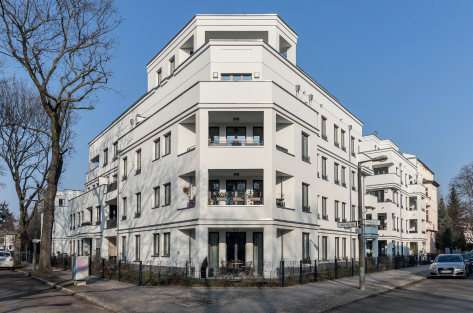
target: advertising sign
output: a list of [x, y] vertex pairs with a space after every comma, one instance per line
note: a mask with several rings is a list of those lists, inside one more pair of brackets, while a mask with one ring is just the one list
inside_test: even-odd
[[77, 281], [82, 280], [86, 280], [89, 276], [89, 257], [87, 256], [76, 256], [75, 259], [73, 271], [73, 279]]

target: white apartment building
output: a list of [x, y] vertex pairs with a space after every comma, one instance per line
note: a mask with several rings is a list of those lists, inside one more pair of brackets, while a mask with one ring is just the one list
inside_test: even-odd
[[195, 15], [147, 64], [148, 87], [147, 92], [94, 138], [89, 144], [89, 165], [84, 192], [70, 201], [67, 229], [71, 254], [96, 254], [106, 258], [176, 266], [192, 263], [199, 269], [206, 264], [208, 276], [216, 275], [219, 267], [229, 263], [249, 265], [260, 275], [271, 275], [282, 260], [325, 260], [357, 257], [357, 238], [354, 229], [337, 228], [337, 222], [357, 220], [357, 168], [363, 124], [332, 95], [298, 67], [296, 62], [297, 34], [281, 18], [273, 14]]
[[57, 192], [55, 202], [54, 222], [53, 226], [52, 235], [52, 255], [67, 253], [70, 253], [70, 249], [69, 244], [70, 240], [69, 236], [71, 235], [69, 229], [70, 221], [69, 219], [71, 215], [70, 212], [70, 200], [75, 197], [79, 196], [83, 192], [76, 190], [64, 190]]
[[430, 253], [435, 252], [435, 233], [437, 229], [437, 190], [438, 184], [434, 179], [434, 173], [419, 159], [414, 155], [402, 153], [397, 145], [388, 139], [380, 139], [376, 134], [363, 137], [360, 150], [363, 154], [371, 158], [386, 156], [388, 160], [372, 164], [373, 176], [366, 177], [365, 186], [368, 194], [365, 201], [374, 210], [366, 212], [366, 219], [378, 219], [380, 223], [378, 240], [367, 244], [380, 255], [402, 255]]

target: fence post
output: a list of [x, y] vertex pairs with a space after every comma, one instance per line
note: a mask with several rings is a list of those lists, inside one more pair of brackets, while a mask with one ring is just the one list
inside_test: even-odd
[[281, 260], [280, 263], [280, 270], [281, 268], [280, 272], [281, 278], [280, 277], [281, 281], [281, 287], [284, 287], [285, 274], [284, 261], [285, 260]]
[[368, 273], [368, 265], [367, 261], [368, 259], [365, 255], [364, 259], [365, 257], [365, 273]]
[[303, 272], [302, 274], [303, 268], [303, 262], [304, 261], [300, 260], [299, 271], [299, 283], [302, 284], [303, 282]]
[[379, 272], [379, 268], [380, 270], [379, 265], [379, 257], [380, 256], [376, 257], [376, 271]]
[[338, 262], [337, 258], [335, 258], [334, 267], [334, 274], [336, 280], [338, 277]]
[[92, 275], [92, 258], [90, 254], [89, 257], [88, 272], [89, 276]]
[[102, 265], [102, 278], [105, 278], [105, 260], [106, 259], [102, 258], [101, 267]]
[[318, 279], [318, 271], [317, 264], [317, 260], [314, 260], [314, 281], [317, 281]]
[[141, 286], [142, 284], [142, 261], [139, 261], [139, 280], [138, 285]]
[[355, 274], [354, 258], [352, 258], [351, 261], [351, 276], [354, 276]]
[[123, 261], [119, 260], [118, 265], [118, 281], [122, 280], [121, 279], [121, 266], [122, 262]]

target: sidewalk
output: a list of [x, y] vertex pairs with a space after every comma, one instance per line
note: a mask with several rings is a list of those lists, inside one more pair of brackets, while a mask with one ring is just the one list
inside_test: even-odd
[[178, 286], [154, 287], [141, 287], [123, 282], [94, 279], [86, 286], [76, 287], [72, 284], [70, 271], [55, 271], [47, 277], [33, 277], [46, 281], [51, 285], [57, 284], [58, 288], [112, 311], [119, 312], [193, 312], [204, 313], [223, 312], [227, 313], [240, 312], [297, 312], [305, 310], [311, 312], [323, 312], [368, 297], [383, 293], [418, 282], [426, 278], [428, 266], [419, 266], [376, 273], [367, 275], [366, 288], [363, 292], [357, 289], [358, 283], [358, 277], [351, 277], [283, 288], [237, 288], [233, 287], [225, 288], [185, 287]]

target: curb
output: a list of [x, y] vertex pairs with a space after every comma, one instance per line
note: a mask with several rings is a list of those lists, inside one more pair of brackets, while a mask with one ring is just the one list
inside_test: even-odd
[[14, 270], [22, 273], [29, 277], [49, 286], [70, 295], [86, 301], [111, 312], [120, 313], [121, 311], [116, 308], [94, 298], [82, 293], [74, 291], [66, 287], [62, 286], [58, 283], [54, 283], [40, 277], [32, 275], [32, 272], [28, 271], [18, 270]]
[[420, 276], [419, 279], [415, 280], [399, 286], [387, 288], [387, 289], [379, 292], [375, 292], [371, 294], [363, 295], [360, 298], [352, 300], [348, 302], [341, 304], [336, 305], [330, 308], [325, 309], [319, 312], [320, 313], [328, 313], [343, 307], [349, 305], [359, 302], [366, 299], [372, 298], [392, 292], [396, 290], [398, 290], [414, 285], [423, 281], [427, 279], [429, 277], [425, 276]]

